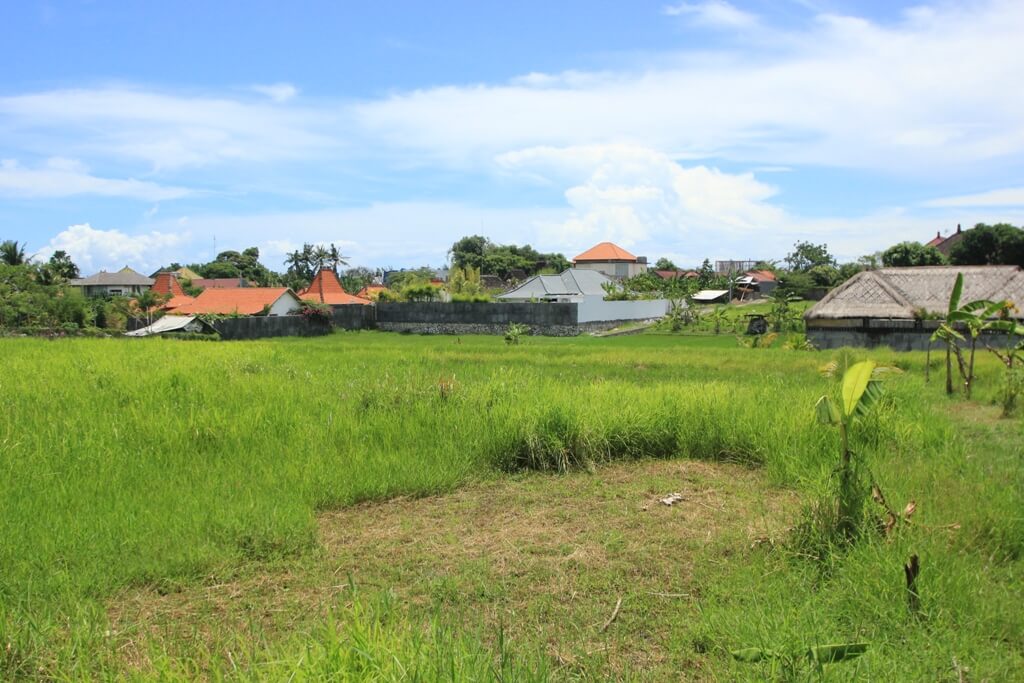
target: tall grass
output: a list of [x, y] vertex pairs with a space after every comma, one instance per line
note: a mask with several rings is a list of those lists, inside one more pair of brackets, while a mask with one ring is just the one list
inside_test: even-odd
[[[827, 480], [835, 463], [835, 438], [814, 425], [811, 409], [825, 382], [817, 373], [823, 354], [737, 349], [730, 340], [639, 337], [564, 340], [534, 339], [513, 348], [494, 338], [434, 338], [364, 333], [313, 339], [199, 345], [172, 341], [0, 339], [0, 677], [90, 671], [85, 652], [102, 650], [105, 599], [123, 587], [145, 585], [167, 590], [202, 577], [229, 575], [240, 563], [288, 561], [316, 549], [315, 515], [318, 511], [400, 495], [425, 495], [450, 490], [471, 479], [519, 469], [562, 472], [620, 459], [685, 457], [739, 462], [764, 468], [770, 482], [802, 488], [811, 499]], [[915, 372], [889, 383], [890, 398], [860, 442], [868, 466], [896, 499], [941, 495], [953, 473], [972, 468], [962, 487], [987, 487], [993, 474], [963, 462], [964, 445], [938, 413]], [[1020, 491], [992, 493], [991, 504], [960, 518], [970, 525], [977, 551], [1017, 561], [1021, 555]], [[713, 622], [753, 640], [773, 624], [737, 623], [749, 603], [725, 595]], [[871, 553], [894, 553], [868, 549], [864, 553], [860, 593], [877, 584]], [[353, 653], [325, 647], [305, 661], [341, 661]], [[1011, 640], [1019, 645], [1020, 620], [1012, 621]], [[819, 603], [808, 597], [806, 621]]]

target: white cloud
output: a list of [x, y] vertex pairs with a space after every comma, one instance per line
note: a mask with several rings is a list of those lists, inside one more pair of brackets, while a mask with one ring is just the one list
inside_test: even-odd
[[1024, 151], [1024, 90], [1010, 87], [1024, 71], [1024, 53], [1019, 48], [1019, 36], [1024, 33], [1024, 3], [995, 0], [958, 7], [942, 5], [929, 12], [912, 12], [889, 26], [854, 17], [823, 14], [804, 28], [774, 33], [770, 44], [740, 45], [710, 53], [690, 51], [663, 55], [648, 68], [564, 75], [533, 73], [504, 84], [446, 86], [412, 91], [352, 105], [362, 133], [428, 162], [475, 166], [501, 152], [535, 146], [569, 146], [623, 142], [694, 156], [717, 157], [775, 165], [817, 164], [922, 176], [971, 171], [1018, 159]]
[[50, 147], [70, 148], [79, 153], [144, 161], [158, 170], [230, 162], [264, 162], [316, 158], [329, 153], [340, 145], [340, 139], [322, 131], [328, 122], [337, 118], [336, 113], [221, 97], [180, 95], [119, 87], [46, 91], [39, 93], [0, 97], [0, 119], [11, 132], [10, 143], [28, 144], [41, 138], [51, 154]]
[[979, 193], [934, 199], [923, 203], [924, 207], [991, 207], [1014, 206], [1024, 207], [1024, 187], [997, 189]]
[[86, 275], [99, 270], [116, 270], [128, 265], [145, 274], [173, 260], [171, 253], [176, 248], [188, 244], [191, 238], [188, 233], [175, 233], [151, 232], [139, 234], [127, 234], [118, 230], [98, 230], [87, 224], [72, 225], [54, 237], [38, 254], [39, 258], [46, 259], [57, 250], [65, 250]]
[[693, 3], [685, 2], [675, 5], [666, 6], [663, 10], [664, 14], [672, 16], [685, 16], [690, 18], [695, 24], [716, 27], [733, 28], [733, 29], [754, 27], [758, 22], [757, 16], [739, 9], [724, 0], [705, 0], [707, 1]]
[[93, 195], [130, 198], [146, 201], [159, 201], [177, 199], [192, 194], [187, 188], [163, 185], [134, 179], [120, 179], [104, 178], [91, 175], [86, 167], [78, 161], [60, 158], [52, 158], [39, 168], [28, 168], [20, 166], [16, 160], [8, 159], [0, 160], [0, 195], [21, 198], [48, 198], [81, 195]]
[[251, 89], [256, 92], [262, 94], [279, 103], [285, 102], [293, 98], [298, 94], [298, 90], [294, 85], [284, 82], [272, 84], [259, 84], [251, 86]]

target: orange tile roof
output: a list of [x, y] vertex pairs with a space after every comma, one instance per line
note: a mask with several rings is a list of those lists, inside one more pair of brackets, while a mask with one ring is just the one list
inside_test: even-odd
[[610, 242], [602, 242], [575, 257], [572, 262], [578, 262], [582, 261], [586, 262], [593, 261], [601, 262], [616, 261], [636, 262], [638, 258], [625, 250]]
[[747, 272], [744, 274], [750, 276], [759, 281], [765, 282], [776, 281], [777, 278], [773, 272], [768, 270], [752, 270]]
[[266, 307], [271, 306], [283, 296], [287, 295], [291, 291], [284, 287], [268, 288], [206, 289], [192, 301], [176, 309], [176, 313], [186, 315], [206, 314], [225, 315], [239, 314], [244, 315], [255, 315], [263, 312]]
[[363, 287], [355, 296], [365, 299], [371, 299], [383, 291], [388, 291], [389, 288], [383, 285], [377, 284], [371, 284]]
[[318, 273], [308, 288], [298, 294], [301, 299], [332, 305], [361, 304], [371, 304], [369, 300], [354, 296], [345, 292], [337, 276], [333, 270], [325, 268]]
[[169, 295], [172, 297], [186, 296], [175, 275], [169, 272], [160, 272], [156, 275], [154, 283], [151, 288], [155, 293]]

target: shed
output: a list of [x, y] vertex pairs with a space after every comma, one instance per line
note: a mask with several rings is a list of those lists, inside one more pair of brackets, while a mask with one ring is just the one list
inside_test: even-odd
[[167, 315], [157, 320], [147, 327], [125, 333], [125, 336], [136, 337], [144, 337], [175, 332], [194, 333], [206, 333], [213, 334], [217, 332], [210, 324], [195, 316], [185, 316]]
[[523, 302], [536, 301], [561, 302], [580, 302], [585, 299], [603, 300], [607, 293], [603, 286], [615, 282], [610, 278], [599, 271], [574, 268], [570, 268], [557, 275], [536, 275], [509, 291], [498, 296], [498, 300]]
[[922, 267], [886, 268], [861, 272], [830, 292], [804, 314], [808, 336], [818, 348], [834, 348], [840, 346], [870, 346], [885, 345], [904, 350], [926, 348], [931, 333], [939, 323], [933, 319], [945, 313], [958, 273], [963, 273], [964, 285], [961, 301], [965, 303], [977, 300], [1008, 301], [1016, 305], [1018, 319], [1024, 304], [1024, 272], [1019, 266], [926, 266]]

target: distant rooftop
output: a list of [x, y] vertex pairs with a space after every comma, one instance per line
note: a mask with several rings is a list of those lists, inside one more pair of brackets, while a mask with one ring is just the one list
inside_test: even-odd
[[638, 262], [637, 257], [624, 249], [610, 242], [602, 242], [578, 255], [573, 259], [573, 263], [584, 262]]

